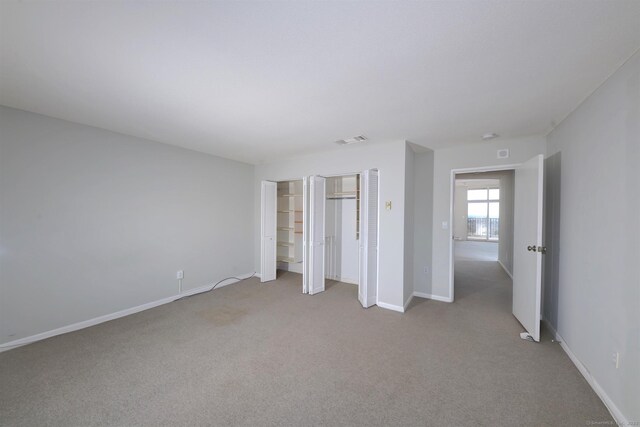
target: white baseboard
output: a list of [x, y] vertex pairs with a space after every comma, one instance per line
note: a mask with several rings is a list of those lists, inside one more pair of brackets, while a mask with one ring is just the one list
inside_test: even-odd
[[357, 285], [359, 284], [357, 279], [353, 279], [335, 276], [327, 276], [324, 278], [331, 280], [339, 281], [339, 282]]
[[513, 278], [512, 273], [508, 271], [508, 270], [502, 262], [498, 259], [497, 261], [499, 264], [510, 278], [513, 280]]
[[588, 369], [578, 358], [569, 347], [564, 340], [547, 320], [543, 318], [543, 321], [557, 341], [559, 341], [562, 348], [595, 392], [605, 405], [618, 426], [624, 426], [631, 425], [627, 419], [596, 380], [591, 374]]
[[430, 299], [438, 301], [450, 303], [454, 301], [451, 298], [447, 297], [420, 292], [415, 292], [414, 291], [413, 296], [417, 297]]
[[411, 302], [414, 296], [412, 293], [404, 304], [403, 308], [403, 312], [406, 312], [407, 308]]
[[379, 307], [390, 310], [402, 313], [404, 313], [404, 307], [402, 306], [390, 304], [379, 301], [378, 300], [377, 304]]
[[[175, 301], [175, 300], [209, 291], [215, 286], [212, 284], [186, 290], [181, 293], [137, 306], [72, 324], [5, 343], [0, 345], [0, 352], [6, 351], [41, 340], [82, 329], [143, 311]], [[233, 279], [227, 279], [219, 284], [216, 289], [222, 287], [238, 282]], [[253, 273], [238, 275], [237, 277], [243, 279], [251, 277]]]

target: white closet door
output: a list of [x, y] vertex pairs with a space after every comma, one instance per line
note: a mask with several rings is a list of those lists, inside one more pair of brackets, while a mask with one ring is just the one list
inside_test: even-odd
[[276, 245], [277, 209], [277, 183], [268, 181], [262, 181], [261, 190], [261, 282], [271, 281], [276, 279], [276, 255], [277, 249]]
[[304, 294], [309, 293], [309, 223], [310, 219], [309, 210], [309, 177], [303, 177], [303, 287], [302, 291]]
[[325, 178], [317, 176], [313, 176], [309, 178], [310, 183], [309, 236], [309, 277], [308, 290], [311, 295], [325, 291], [325, 268], [324, 264], [325, 252], [324, 246], [325, 240], [325, 201], [326, 199]]
[[378, 170], [367, 170], [362, 173], [360, 177], [360, 213], [361, 217], [360, 226], [360, 270], [358, 298], [363, 307], [367, 308], [377, 303], [378, 265]]

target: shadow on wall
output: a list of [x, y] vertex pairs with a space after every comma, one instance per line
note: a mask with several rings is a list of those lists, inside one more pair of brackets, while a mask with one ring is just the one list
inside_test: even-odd
[[560, 228], [561, 196], [561, 151], [545, 159], [545, 170], [544, 231], [544, 244], [547, 248], [547, 252], [543, 259], [543, 316], [557, 332], [558, 325], [559, 262], [560, 246], [559, 248]]

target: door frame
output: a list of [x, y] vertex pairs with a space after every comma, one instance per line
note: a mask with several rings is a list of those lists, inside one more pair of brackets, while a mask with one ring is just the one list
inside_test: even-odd
[[454, 302], [454, 273], [455, 269], [454, 250], [454, 232], [453, 228], [454, 214], [454, 204], [455, 178], [456, 174], [480, 172], [492, 172], [508, 170], [514, 170], [523, 163], [516, 163], [513, 164], [464, 168], [451, 169], [450, 176], [449, 207], [449, 220], [448, 224], [449, 246], [449, 290], [450, 300], [447, 302]]

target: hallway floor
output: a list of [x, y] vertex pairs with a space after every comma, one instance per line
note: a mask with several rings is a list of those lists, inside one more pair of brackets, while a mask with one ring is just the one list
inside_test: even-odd
[[498, 242], [476, 241], [460, 241], [456, 240], [454, 243], [454, 248], [456, 260], [462, 259], [482, 261], [497, 261], [498, 257], [498, 249], [499, 245]]

